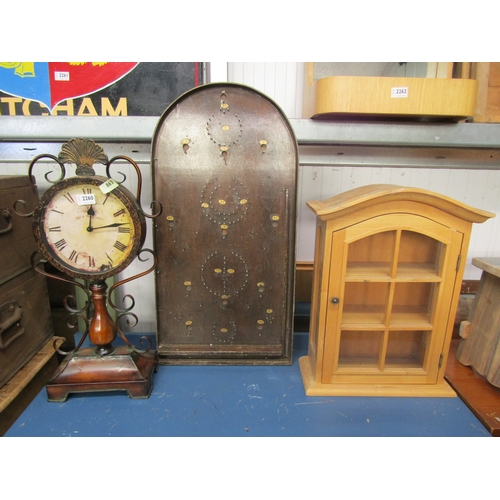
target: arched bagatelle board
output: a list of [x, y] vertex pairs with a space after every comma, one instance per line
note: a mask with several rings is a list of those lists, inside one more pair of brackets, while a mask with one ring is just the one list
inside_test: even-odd
[[155, 131], [152, 148], [153, 198], [162, 204], [164, 213], [155, 221], [154, 236], [158, 259], [156, 283], [158, 353], [161, 364], [290, 364], [292, 350], [298, 148], [292, 128], [281, 109], [265, 95], [249, 87], [230, 83], [214, 83], [193, 89], [180, 97], [162, 115]]

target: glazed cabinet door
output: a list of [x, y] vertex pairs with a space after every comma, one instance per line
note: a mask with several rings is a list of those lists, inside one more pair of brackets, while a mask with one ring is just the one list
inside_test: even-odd
[[326, 330], [322, 377], [322, 383], [427, 384], [436, 383], [445, 341], [453, 325], [453, 318], [449, 317], [456, 284], [458, 261], [463, 237], [461, 233], [419, 215], [407, 214], [394, 214], [375, 217], [334, 233], [332, 240], [332, 271], [329, 284], [329, 303], [326, 315]]

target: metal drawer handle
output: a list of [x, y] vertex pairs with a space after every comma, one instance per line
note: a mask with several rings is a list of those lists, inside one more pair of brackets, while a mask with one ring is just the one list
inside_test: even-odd
[[17, 301], [11, 301], [0, 305], [0, 349], [6, 348], [13, 340], [24, 333], [24, 328], [22, 324], [23, 309]]
[[13, 224], [12, 223], [12, 213], [9, 209], [4, 207], [1, 210], [2, 217], [8, 222], [8, 226], [0, 231], [0, 235], [3, 234], [10, 232], [12, 229]]

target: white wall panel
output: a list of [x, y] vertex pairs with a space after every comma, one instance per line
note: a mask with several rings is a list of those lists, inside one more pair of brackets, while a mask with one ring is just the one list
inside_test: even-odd
[[210, 66], [209, 81], [212, 82], [223, 82], [227, 81], [227, 71], [228, 69], [227, 62], [210, 62]]
[[292, 62], [232, 62], [228, 64], [228, 81], [242, 84], [250, 86], [262, 92], [275, 101], [281, 107], [285, 114], [289, 118], [302, 118], [302, 97], [303, 81], [304, 63]]

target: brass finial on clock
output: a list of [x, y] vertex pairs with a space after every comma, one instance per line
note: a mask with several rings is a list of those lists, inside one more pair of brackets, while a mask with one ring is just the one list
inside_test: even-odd
[[93, 166], [96, 162], [104, 165], [108, 165], [108, 156], [104, 153], [103, 148], [90, 139], [77, 138], [70, 140], [62, 146], [61, 151], [58, 156], [59, 161], [62, 163], [72, 163], [76, 164], [76, 175], [96, 175]]

